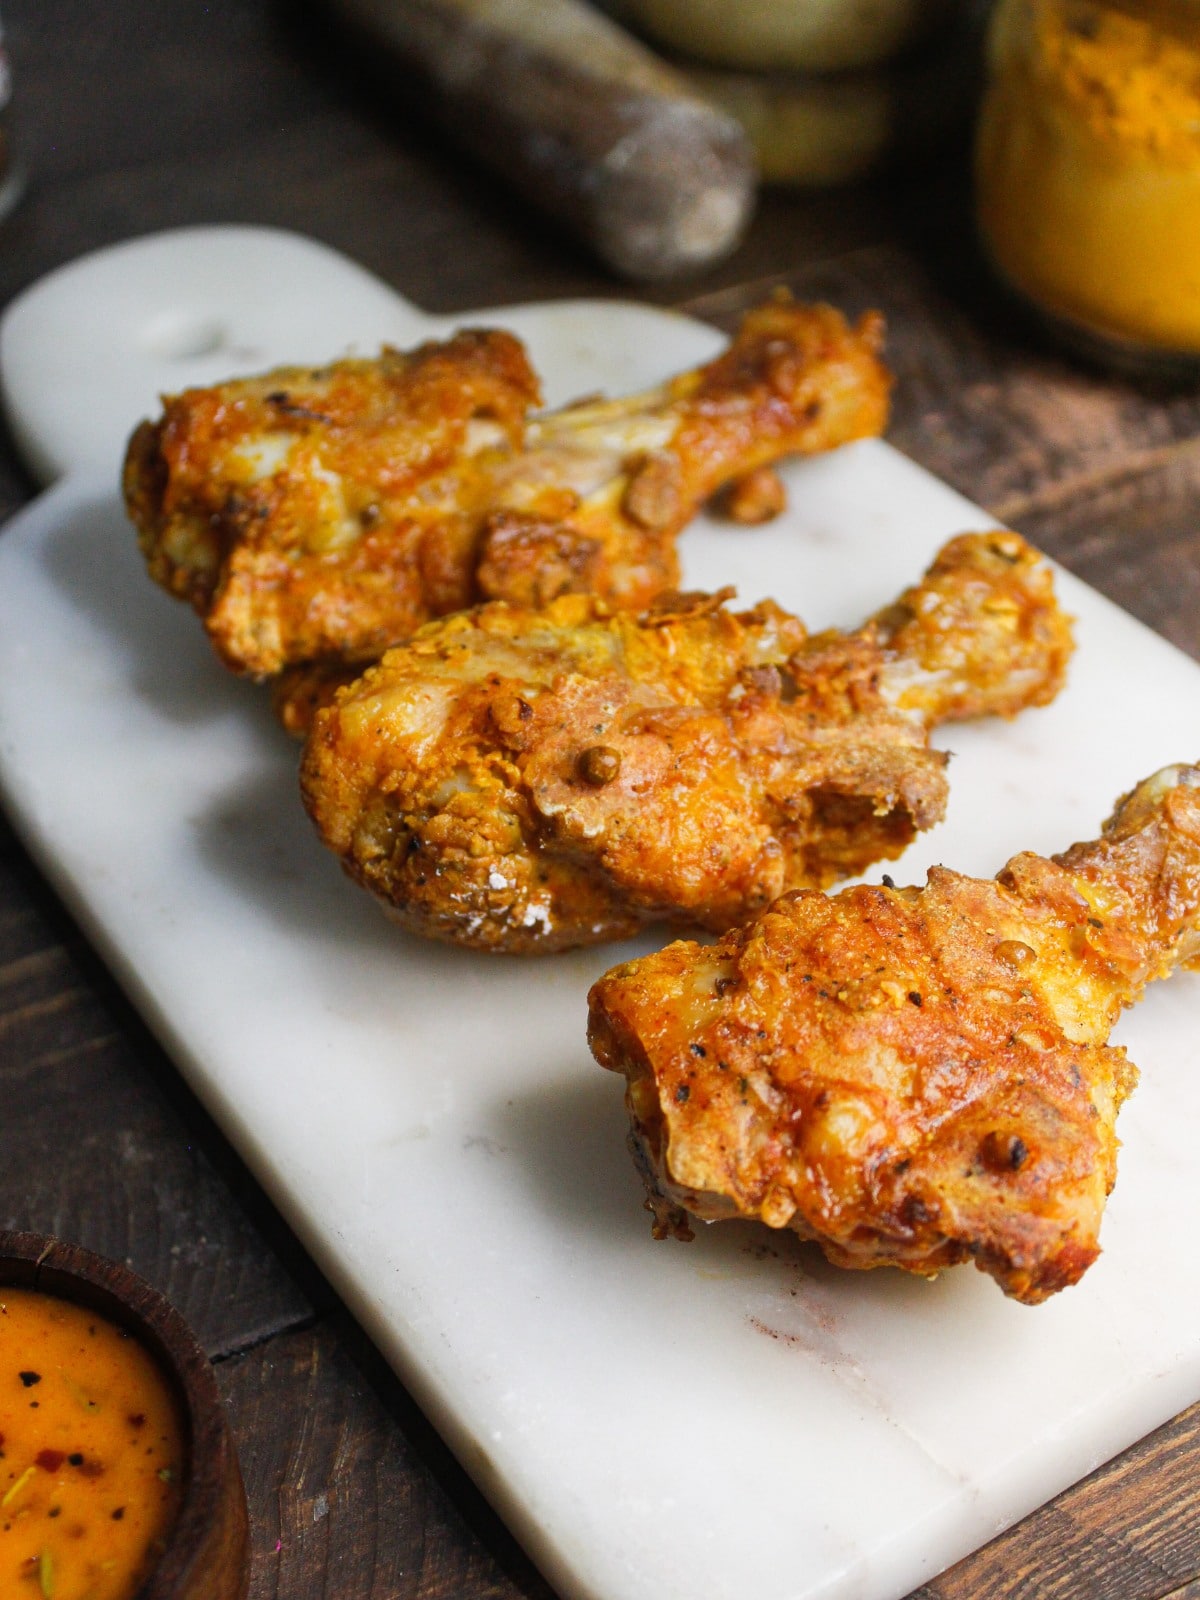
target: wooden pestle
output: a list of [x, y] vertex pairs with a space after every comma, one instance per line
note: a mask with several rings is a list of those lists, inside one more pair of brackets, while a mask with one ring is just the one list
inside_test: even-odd
[[572, 228], [618, 273], [632, 279], [661, 279], [701, 268], [729, 253], [739, 241], [753, 208], [756, 174], [752, 149], [738, 121], [700, 97], [681, 77], [584, 0], [333, 0], [337, 8], [382, 44], [421, 92], [443, 125], [468, 149], [509, 178], [527, 197]]

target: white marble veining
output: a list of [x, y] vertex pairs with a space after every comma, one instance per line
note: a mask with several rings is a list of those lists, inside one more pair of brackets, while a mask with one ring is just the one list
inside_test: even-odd
[[[193, 381], [186, 339], [162, 328], [241, 327], [241, 279], [219, 272], [231, 247], [304, 255], [313, 302], [297, 294], [267, 336], [240, 330], [232, 345], [303, 360], [444, 328], [328, 252], [284, 235], [238, 240], [179, 235], [170, 250], [208, 252], [203, 305], [183, 270], [174, 298], [163, 289], [157, 242], [69, 269], [16, 305], [0, 335], [6, 401], [40, 471], [72, 470], [0, 536], [0, 790], [21, 833], [176, 1060], [317, 1259], [551, 1579], [571, 1600], [891, 1600], [976, 1545], [1200, 1395], [1200, 1253], [1178, 1247], [1197, 1211], [1200, 1079], [1193, 1062], [1200, 977], [1182, 974], [1159, 986], [1119, 1027], [1144, 1079], [1122, 1114], [1120, 1175], [1103, 1230], [1104, 1255], [1081, 1284], [1038, 1309], [1020, 1307], [967, 1267], [929, 1284], [894, 1273], [841, 1274], [792, 1238], [738, 1223], [703, 1228], [692, 1245], [653, 1242], [625, 1145], [620, 1081], [594, 1067], [583, 1038], [587, 983], [633, 945], [520, 962], [426, 946], [393, 929], [315, 841], [295, 794], [296, 751], [274, 725], [262, 693], [218, 667], [193, 616], [148, 583], [113, 490], [119, 442], [159, 390]], [[1056, 849], [1094, 833], [1117, 795], [1160, 764], [1200, 756], [1200, 668], [1083, 586], [1062, 575], [1062, 597], [1078, 619], [1079, 651], [1060, 702], [1008, 724], [953, 729], [949, 818], [889, 871], [917, 882], [932, 861], [990, 874], [1017, 848]], [[853, 623], [919, 575], [943, 539], [988, 519], [883, 443], [788, 467], [789, 512], [766, 529], [696, 525], [682, 542], [689, 585], [735, 583], [748, 601], [769, 593], [816, 625]], [[589, 303], [478, 314], [524, 335], [554, 399], [646, 383], [714, 349], [713, 331], [648, 308]], [[122, 369], [119, 343], [131, 335], [105, 297], [133, 306], [161, 331], [156, 355]]]

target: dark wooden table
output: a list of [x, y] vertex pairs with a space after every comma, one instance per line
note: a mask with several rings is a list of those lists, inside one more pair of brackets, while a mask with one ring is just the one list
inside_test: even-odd
[[[51, 1231], [131, 1264], [175, 1301], [211, 1353], [232, 1420], [250, 1499], [255, 1600], [468, 1600], [550, 1593], [314, 1268], [0, 821], [0, 1226]], [[315, 4], [185, 0], [2, 0], [16, 83], [15, 117], [30, 186], [21, 207], [0, 228], [0, 303], [62, 261], [131, 235], [187, 223], [242, 221], [296, 228], [347, 252], [419, 304], [439, 313], [536, 298], [629, 292], [411, 116]], [[657, 287], [648, 299], [687, 303], [720, 320], [746, 299], [745, 283], [781, 277], [846, 304], [882, 304], [899, 388], [892, 440], [1189, 652], [1200, 658], [1200, 399], [1146, 392], [1061, 363], [987, 295], [970, 254], [960, 150], [934, 163], [843, 194], [766, 197], [742, 250], [701, 279]], [[1200, 1408], [1196, 1406], [920, 1592], [923, 1599], [1200, 1600]], [[0, 439], [0, 517], [15, 511], [34, 491], [7, 442]], [[1196, 1248], [1187, 1218], [1169, 1218], [1183, 1249]]]

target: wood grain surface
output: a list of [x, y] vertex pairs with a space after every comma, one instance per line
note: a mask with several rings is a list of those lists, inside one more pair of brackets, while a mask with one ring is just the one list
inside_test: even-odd
[[[0, 1226], [51, 1231], [131, 1264], [176, 1303], [212, 1355], [236, 1439], [251, 1507], [254, 1600], [548, 1600], [549, 1590], [339, 1303], [150, 1036], [2, 821], [0, 825]], [[584, 250], [399, 106], [369, 59], [315, 0], [176, 0], [154, 7], [132, 0], [0, 0], [15, 80], [14, 128], [29, 182], [24, 202], [0, 228], [0, 302], [72, 256], [133, 235], [180, 224], [239, 221], [294, 227], [347, 252], [417, 303], [440, 313], [539, 298], [629, 293]], [[656, 285], [646, 296], [726, 321], [765, 283], [780, 281], [847, 306], [882, 305], [898, 382], [893, 441], [1200, 659], [1200, 402], [1194, 394], [1146, 392], [1058, 359], [988, 287], [971, 255], [962, 141], [933, 163], [842, 193], [764, 195], [746, 241], [727, 262], [696, 279]], [[1200, 1600], [1200, 1407], [1194, 1407], [918, 1593], [928, 1600]], [[34, 493], [7, 441], [0, 436], [0, 518]], [[1181, 1248], [1193, 1247], [1186, 1218], [1174, 1218]]]

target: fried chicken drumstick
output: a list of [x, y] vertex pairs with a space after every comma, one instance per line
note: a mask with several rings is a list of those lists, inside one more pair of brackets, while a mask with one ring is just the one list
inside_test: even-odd
[[[386, 349], [378, 360], [345, 359], [321, 369], [288, 368], [167, 398], [161, 419], [142, 423], [129, 442], [124, 473], [125, 500], [153, 578], [197, 609], [219, 655], [236, 671], [266, 678], [300, 662], [370, 662], [429, 619], [493, 597], [538, 606], [565, 592], [593, 592], [621, 605], [641, 606], [678, 581], [675, 537], [705, 499], [789, 453], [822, 451], [883, 429], [890, 381], [878, 357], [882, 320], [869, 314], [853, 328], [832, 308], [773, 301], [750, 313], [723, 355], [644, 394], [534, 414], [540, 387], [520, 342], [503, 331], [466, 331], [406, 354]], [[755, 516], [754, 494], [745, 495], [743, 515]]]
[[1101, 1213], [1116, 1174], [1115, 1114], [1136, 1081], [1136, 1068], [1106, 1039], [1122, 1008], [1177, 965], [1200, 966], [1200, 766], [1165, 768], [1121, 800], [1099, 839], [1048, 859], [1026, 852], [986, 882], [934, 867], [924, 888], [851, 887], [832, 897], [804, 891], [784, 896], [759, 919], [706, 948], [685, 941], [611, 971], [591, 989], [589, 1039], [598, 1062], [626, 1076], [632, 1140], [662, 1234], [686, 1212], [705, 1219], [739, 1216], [793, 1229], [842, 1267], [894, 1265], [923, 1275], [971, 1259], [1010, 1295], [1030, 1305], [1075, 1282], [1097, 1256]]
[[494, 603], [428, 625], [317, 713], [301, 765], [302, 792], [313, 822], [349, 873], [416, 933], [481, 949], [533, 953], [619, 938], [661, 919], [720, 931], [750, 915], [787, 888], [829, 883], [898, 853], [944, 813], [944, 756], [928, 747], [929, 729], [944, 720], [1013, 713], [1049, 701], [1060, 687], [1070, 647], [1069, 625], [1055, 603], [1050, 568], [1016, 534], [998, 531], [953, 539], [919, 585], [854, 633], [807, 636], [803, 624], [769, 601], [741, 614], [726, 609], [727, 594], [665, 598], [646, 613], [614, 612], [587, 596], [562, 597], [540, 611]]

